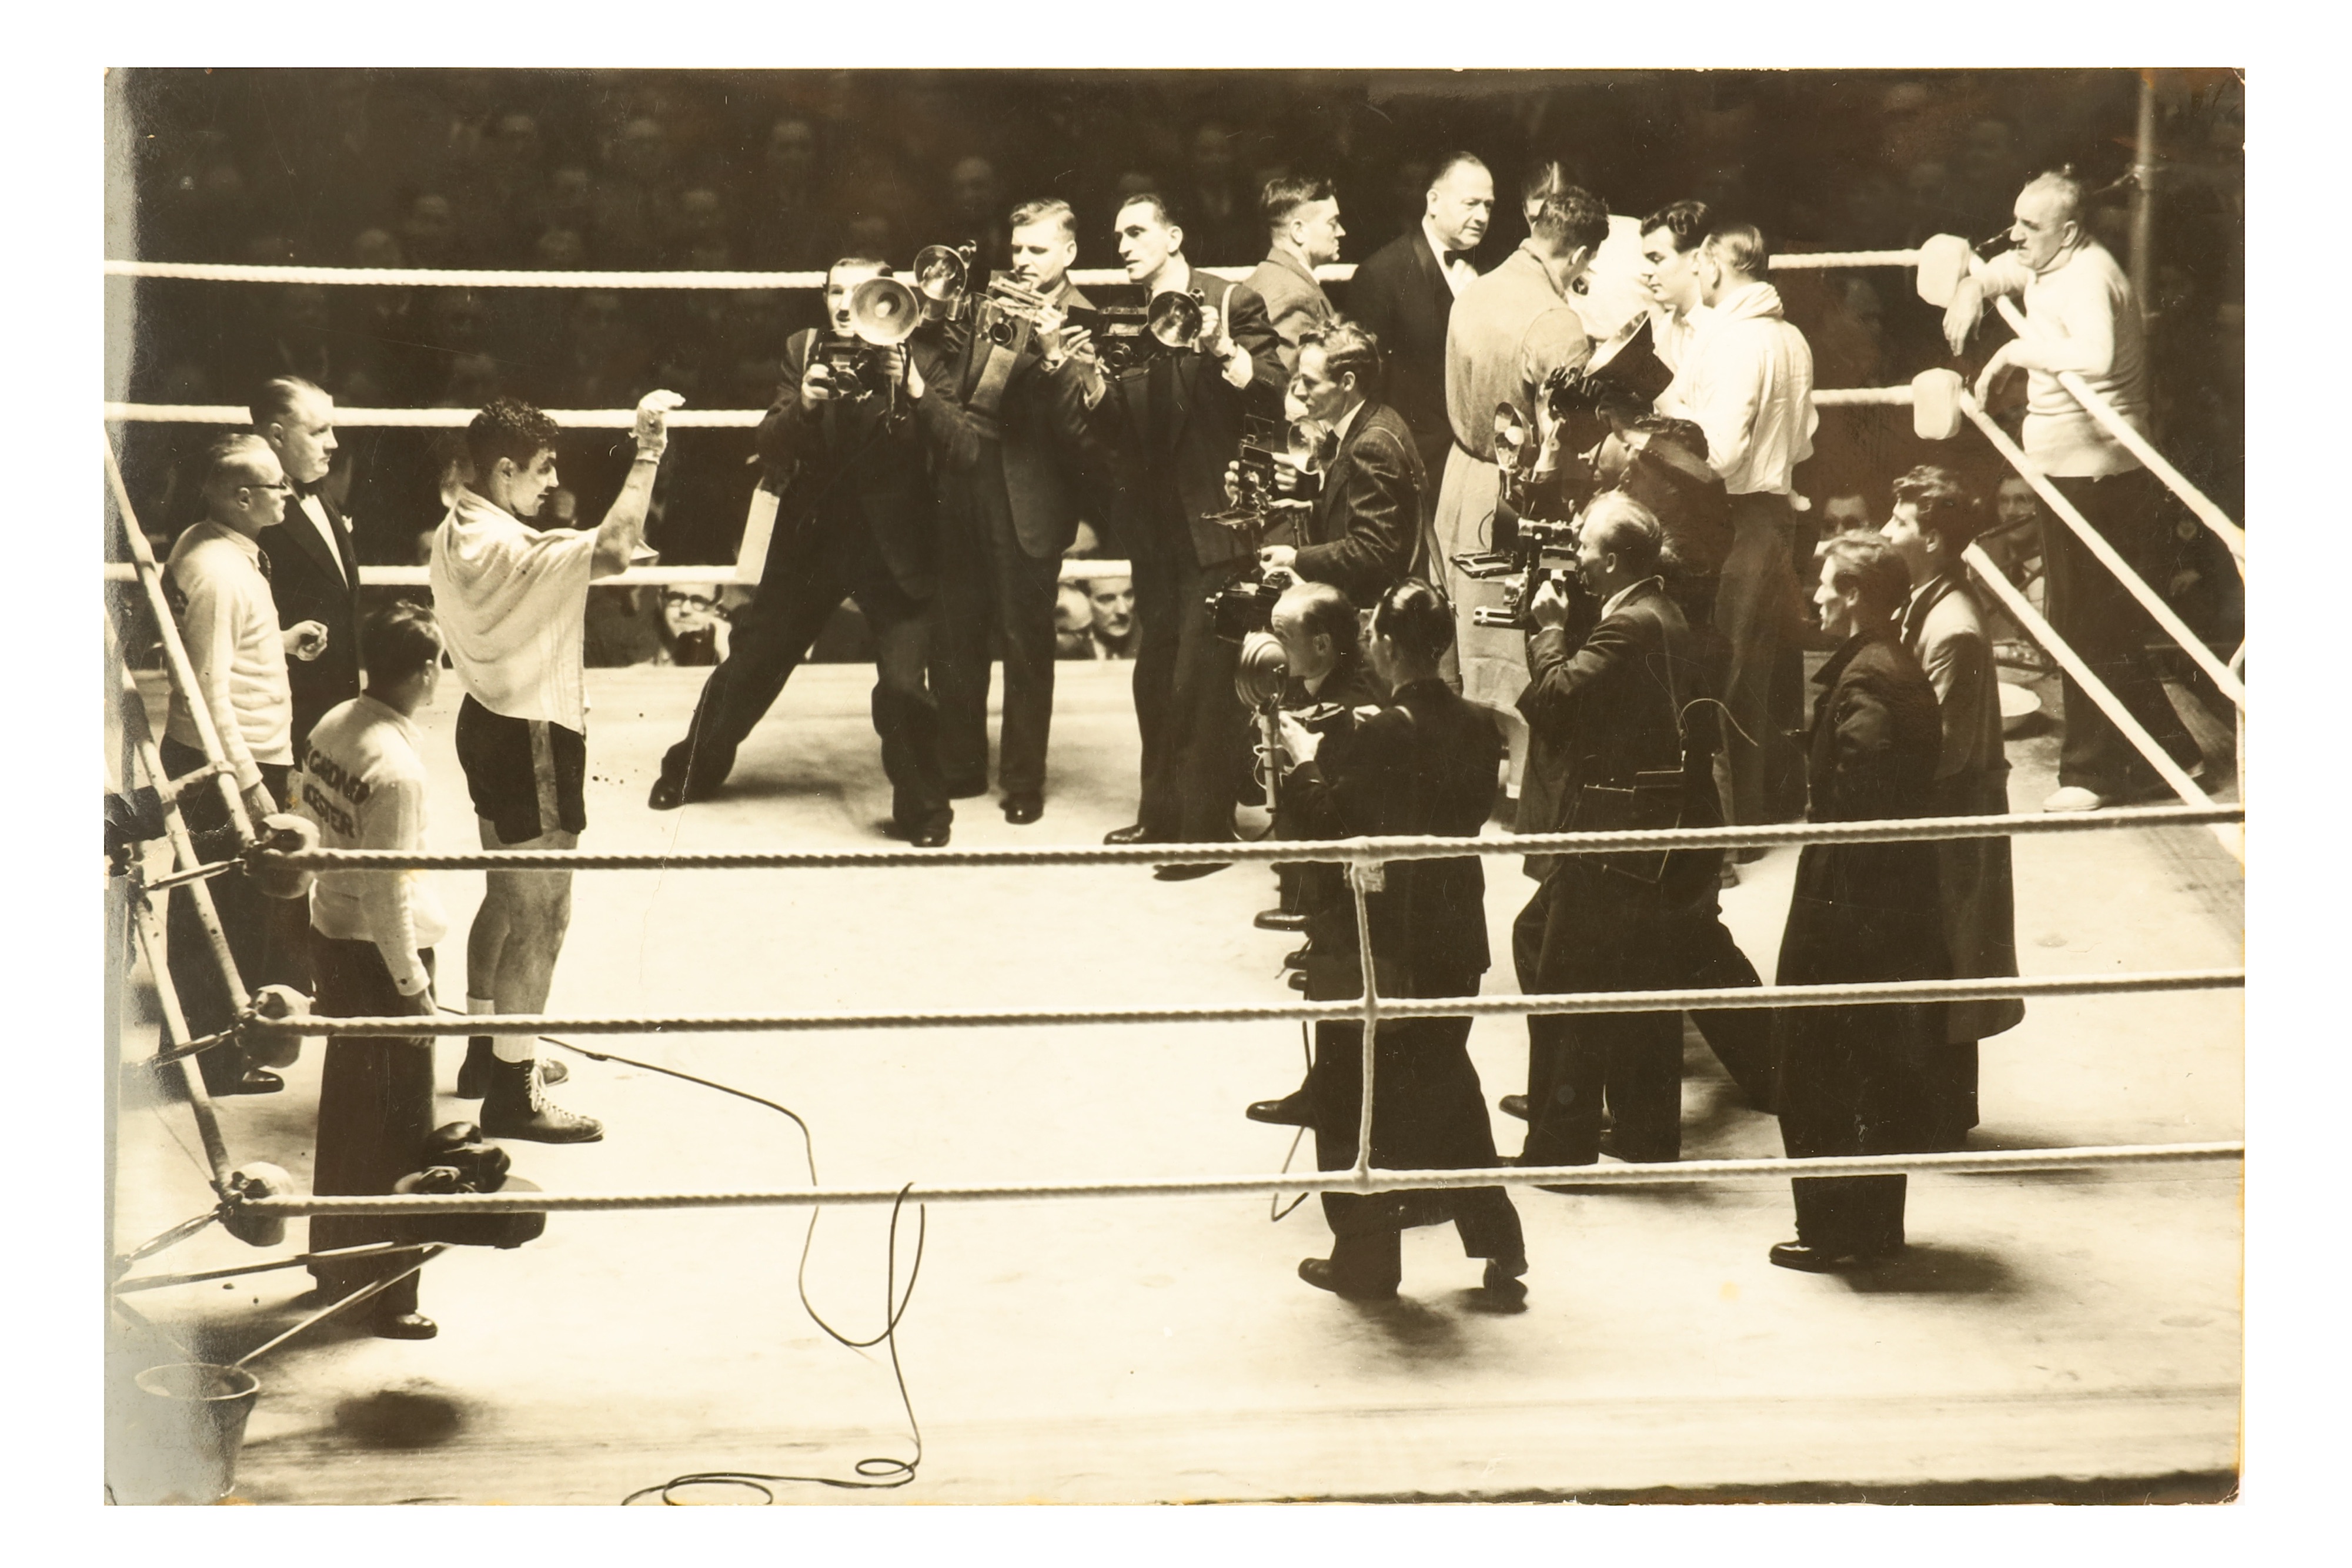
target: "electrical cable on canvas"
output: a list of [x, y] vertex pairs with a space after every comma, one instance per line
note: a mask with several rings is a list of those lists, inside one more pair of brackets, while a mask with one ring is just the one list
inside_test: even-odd
[[[909, 1183], [891, 1207], [887, 1234], [884, 1327], [871, 1338], [856, 1339], [840, 1333], [819, 1313], [808, 1297], [805, 1274], [821, 1208], [812, 1207], [796, 1276], [800, 1301], [813, 1322], [838, 1343], [855, 1350], [887, 1344], [893, 1376], [913, 1438], [914, 1455], [906, 1460], [880, 1455], [856, 1460], [854, 1479], [812, 1475], [773, 1474], [744, 1470], [693, 1472], [630, 1493], [622, 1500], [625, 1506], [656, 1495], [666, 1504], [681, 1507], [670, 1494], [680, 1488], [697, 1485], [736, 1485], [760, 1492], [768, 1502], [775, 1500], [767, 1482], [813, 1484], [845, 1490], [890, 1490], [913, 1481], [923, 1456], [923, 1439], [908, 1389], [895, 1333], [911, 1302], [927, 1238], [927, 1209], [918, 1204], [918, 1235], [907, 1285], [902, 1294], [896, 1283], [897, 1242], [901, 1212]], [[728, 1084], [666, 1066], [585, 1047], [551, 1036], [539, 1036], [540, 1040], [595, 1061], [613, 1062], [658, 1073], [761, 1105], [790, 1119], [801, 1132], [812, 1186], [819, 1185], [811, 1129], [800, 1114], [779, 1103]], [[441, 1010], [455, 1014], [458, 1010], [444, 1006]]]

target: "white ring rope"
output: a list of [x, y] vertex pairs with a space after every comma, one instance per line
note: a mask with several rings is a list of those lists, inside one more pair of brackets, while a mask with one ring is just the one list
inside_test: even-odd
[[239, 1202], [239, 1211], [276, 1217], [545, 1213], [830, 1205], [922, 1204], [1090, 1197], [1177, 1197], [1307, 1192], [1377, 1192], [1450, 1188], [1572, 1185], [1578, 1188], [1669, 1185], [1690, 1182], [1895, 1174], [1953, 1176], [2010, 1174], [2243, 1159], [2243, 1142], [2212, 1142], [2052, 1149], [1529, 1167], [1517, 1166], [1317, 1172], [1212, 1178], [1172, 1177], [1088, 1182], [1031, 1182], [929, 1187], [923, 1186], [624, 1194], [524, 1193], [373, 1196], [288, 1196]]
[[[2055, 378], [2076, 402], [2156, 476], [2228, 547], [2242, 576], [2244, 566], [2245, 546], [2243, 530], [2172, 465], [2099, 393], [2077, 371], [2058, 371]], [[2020, 338], [2041, 343], [2047, 340], [2007, 296], [1999, 296], [1995, 302], [2005, 321]]]
[[[1389, 1019], [1505, 1017], [1751, 1009], [1759, 1008], [1856, 1006], [2243, 988], [2244, 970], [2219, 968], [2097, 976], [2014, 977], [1816, 985], [1493, 995], [1444, 998], [1378, 997], [1379, 1014]], [[1120, 1025], [1362, 1021], [1368, 1010], [1363, 998], [1338, 1001], [1077, 1009], [992, 1009], [950, 1012], [559, 1016], [498, 1014], [499, 1033], [541, 1035], [804, 1032]], [[255, 1038], [464, 1036], [482, 1032], [478, 1015], [388, 1015], [252, 1019], [242, 1027]]]
[[[560, 288], [611, 291], [636, 289], [821, 289], [827, 279], [824, 271], [675, 270], [562, 270], [340, 267], [310, 266], [138, 261], [108, 258], [102, 264], [105, 276], [197, 281], [362, 287], [426, 287], [479, 288]], [[1919, 255], [1916, 248], [1774, 255], [1768, 266], [1777, 271], [1916, 266]], [[1068, 277], [1081, 287], [1115, 287], [1133, 281], [1123, 268], [1072, 269]], [[1356, 263], [1322, 264], [1313, 268], [1318, 281], [1345, 282], [1354, 277]], [[1236, 282], [1247, 278], [1254, 266], [1200, 266], [1194, 271]]]
[[879, 848], [692, 853], [556, 851], [420, 852], [320, 848], [295, 852], [257, 852], [262, 862], [301, 869], [452, 870], [723, 870], [1276, 862], [1364, 862], [1540, 853], [1581, 853], [2030, 836], [2118, 829], [2204, 826], [2243, 822], [2243, 807], [2204, 800], [2193, 806], [2112, 809], [2087, 812], [2021, 814], [1509, 835], [1489, 839], [1432, 835], [1370, 837], [1345, 840], [1066, 846], [1044, 849], [1004, 847], [924, 850]]

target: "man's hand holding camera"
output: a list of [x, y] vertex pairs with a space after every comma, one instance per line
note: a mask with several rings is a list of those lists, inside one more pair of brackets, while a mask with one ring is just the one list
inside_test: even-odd
[[1539, 631], [1559, 630], [1567, 624], [1570, 612], [1570, 601], [1560, 581], [1556, 578], [1548, 578], [1528, 602], [1528, 614]]
[[1289, 766], [1297, 766], [1316, 758], [1322, 736], [1306, 726], [1295, 713], [1286, 708], [1277, 712], [1277, 723], [1283, 754], [1289, 759]]

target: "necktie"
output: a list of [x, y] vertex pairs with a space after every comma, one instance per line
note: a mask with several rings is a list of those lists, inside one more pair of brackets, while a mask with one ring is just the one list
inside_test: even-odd
[[1472, 253], [1465, 250], [1446, 250], [1443, 256], [1443, 264], [1449, 269], [1458, 263], [1466, 263], [1471, 260]]

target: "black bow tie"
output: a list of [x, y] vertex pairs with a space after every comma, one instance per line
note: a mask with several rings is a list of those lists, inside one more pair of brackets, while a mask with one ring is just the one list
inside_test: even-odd
[[1463, 262], [1471, 262], [1473, 253], [1466, 250], [1445, 250], [1442, 256], [1443, 265], [1449, 268], [1458, 261]]
[[318, 480], [307, 483], [292, 483], [291, 493], [298, 502], [302, 499], [318, 496], [322, 492], [326, 478], [322, 476]]

